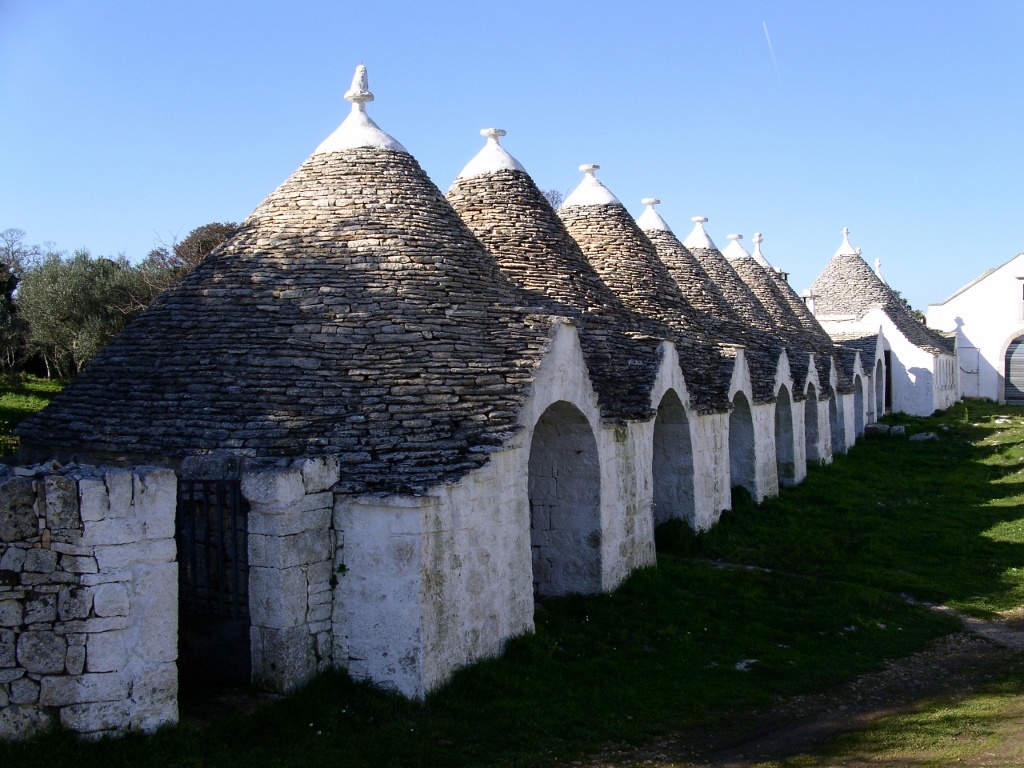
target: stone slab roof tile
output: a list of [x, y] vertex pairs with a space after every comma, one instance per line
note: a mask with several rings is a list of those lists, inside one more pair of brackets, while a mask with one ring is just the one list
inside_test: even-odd
[[179, 284], [163, 294], [119, 336], [45, 409], [21, 424], [18, 431], [27, 449], [43, 451], [70, 445], [87, 454], [161, 460], [227, 448], [252, 458], [337, 453], [344, 461], [346, 486], [356, 491], [412, 492], [455, 479], [486, 462], [488, 453], [516, 432], [518, 413], [540, 359], [549, 344], [551, 321], [517, 305], [517, 293], [410, 154], [393, 150], [361, 147], [315, 154], [259, 206], [234, 235]]

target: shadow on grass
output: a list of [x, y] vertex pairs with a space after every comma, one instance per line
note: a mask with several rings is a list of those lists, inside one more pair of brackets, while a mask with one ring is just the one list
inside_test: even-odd
[[[900, 418], [909, 431], [940, 431], [940, 440], [916, 443], [902, 438], [874, 438], [861, 442], [829, 467], [812, 467], [804, 484], [756, 507], [748, 498], [738, 497], [734, 506], [711, 531], [697, 535], [680, 523], [670, 523], [658, 529], [658, 549], [684, 557], [722, 560], [872, 586], [927, 601], [945, 603], [982, 615], [1024, 603], [1024, 471], [1024, 424], [998, 429], [987, 423], [977, 427], [954, 420], [960, 415], [952, 410], [929, 419]], [[996, 413], [1017, 412], [1017, 422], [1024, 421], [1024, 409], [1001, 408]], [[972, 406], [976, 419], [996, 407]]]

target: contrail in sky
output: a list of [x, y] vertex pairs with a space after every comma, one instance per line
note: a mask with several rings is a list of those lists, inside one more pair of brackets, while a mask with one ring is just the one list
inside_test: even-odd
[[775, 57], [766, 22], [763, 21], [763, 24], [767, 42], [769, 49], [776, 71], [778, 79], [781, 85], [781, 75], [778, 66], [777, 61]]

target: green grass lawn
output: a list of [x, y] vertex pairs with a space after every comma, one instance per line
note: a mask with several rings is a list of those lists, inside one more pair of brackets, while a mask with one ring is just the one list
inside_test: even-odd
[[938, 442], [912, 443], [903, 438], [870, 438], [828, 467], [815, 467], [804, 484], [758, 506], [738, 494], [735, 506], [712, 531], [697, 536], [682, 525], [663, 525], [658, 532], [658, 567], [637, 572], [615, 594], [550, 600], [537, 609], [537, 633], [511, 641], [504, 656], [466, 668], [423, 703], [409, 702], [336, 673], [324, 675], [300, 692], [248, 715], [236, 715], [203, 729], [181, 724], [156, 734], [86, 744], [61, 731], [0, 748], [0, 764], [15, 766], [411, 766], [552, 765], [610, 742], [639, 742], [669, 731], [741, 730], [777, 697], [820, 692], [924, 647], [930, 640], [959, 628], [957, 622], [899, 597], [945, 603], [982, 615], [1024, 602], [1024, 410], [971, 403], [929, 419], [903, 419], [911, 432], [928, 429], [942, 434]]
[[18, 439], [10, 434], [12, 429], [22, 420], [44, 407], [65, 385], [61, 382], [30, 376], [18, 375], [0, 376], [0, 456], [11, 456], [17, 451]]

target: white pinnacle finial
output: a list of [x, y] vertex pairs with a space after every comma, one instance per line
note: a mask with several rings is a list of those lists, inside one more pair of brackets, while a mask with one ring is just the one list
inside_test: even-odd
[[561, 207], [593, 205], [603, 205], [622, 204], [601, 181], [597, 179], [595, 173], [601, 166], [596, 164], [585, 164], [579, 166], [579, 170], [585, 173], [584, 178], [573, 192], [566, 198]]
[[843, 237], [843, 241], [840, 247], [837, 251], [835, 255], [857, 255], [857, 251], [850, 245], [849, 236], [850, 231], [848, 227], [844, 227], [842, 230]]
[[378, 127], [366, 113], [365, 103], [375, 100], [368, 88], [367, 68], [361, 64], [356, 68], [350, 89], [345, 93], [344, 98], [352, 103], [352, 110], [337, 130], [332, 134], [315, 150], [314, 154], [321, 154], [363, 147], [408, 152], [405, 148], [392, 137]]
[[703, 225], [708, 221], [708, 217], [696, 216], [691, 219], [695, 225], [693, 230], [682, 244], [688, 248], [698, 248], [708, 250], [717, 250], [716, 246], [706, 232]]
[[878, 279], [887, 284], [882, 274], [881, 263], [880, 258], [875, 258], [875, 272]]
[[462, 179], [493, 173], [504, 170], [525, 171], [524, 167], [500, 145], [499, 139], [506, 135], [506, 131], [499, 128], [486, 128], [480, 130], [480, 134], [488, 139], [486, 144], [461, 172], [457, 178]]
[[374, 95], [369, 91], [368, 84], [368, 76], [367, 69], [364, 65], [360, 64], [356, 69], [350, 88], [344, 95], [344, 99], [353, 103], [353, 110], [365, 111], [365, 103], [374, 101]]
[[759, 264], [766, 269], [772, 269], [771, 265], [764, 256], [761, 250], [761, 244], [763, 241], [762, 233], [755, 233], [752, 240], [755, 244], [755, 248], [752, 256], [755, 260]]
[[641, 230], [648, 231], [661, 231], [670, 232], [672, 231], [667, 223], [655, 209], [655, 206], [661, 203], [660, 199], [650, 197], [640, 200], [646, 207], [643, 213], [637, 219], [637, 223]]
[[726, 237], [731, 241], [722, 253], [727, 259], [750, 258], [750, 253], [744, 248], [740, 242], [744, 236], [740, 234], [730, 234]]

